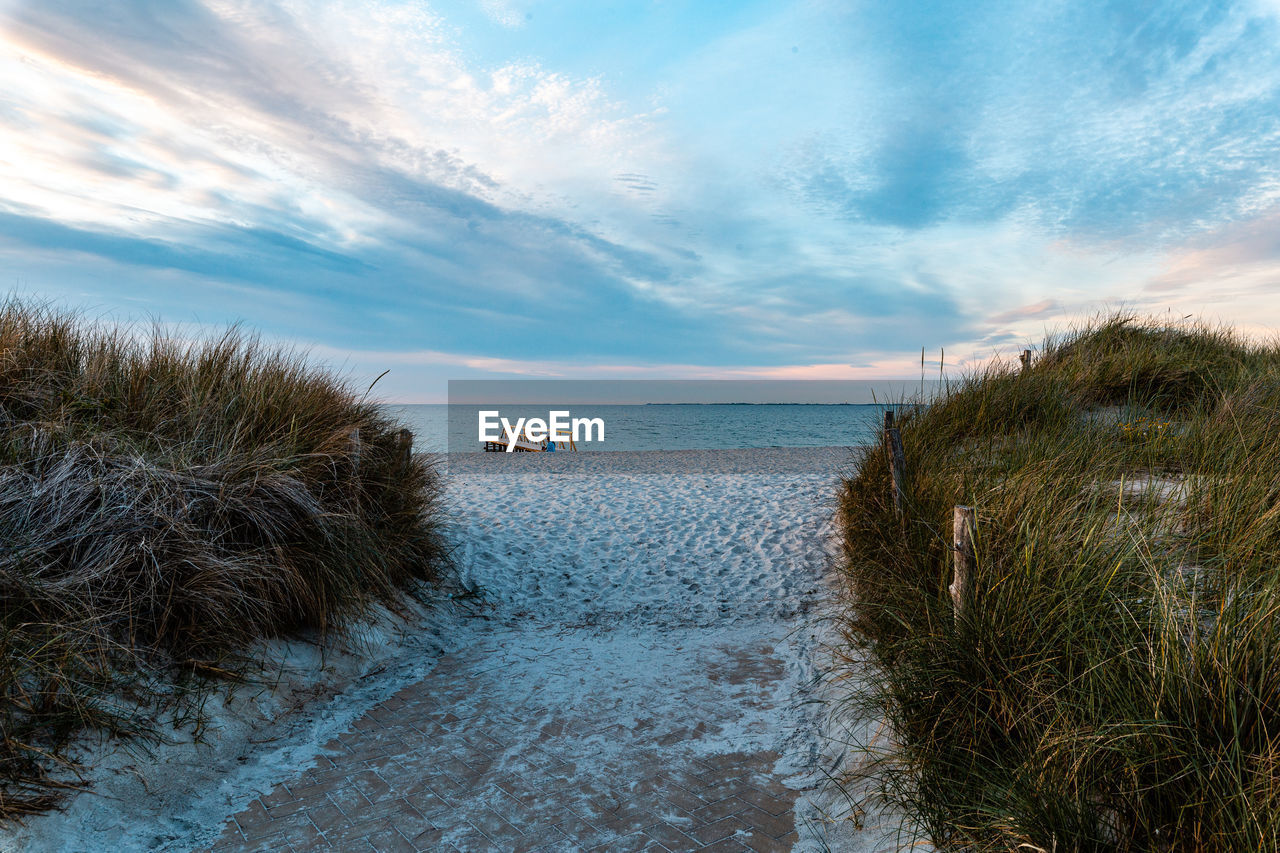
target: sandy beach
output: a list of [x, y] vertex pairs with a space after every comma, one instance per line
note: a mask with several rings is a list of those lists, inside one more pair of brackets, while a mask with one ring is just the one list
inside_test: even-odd
[[1280, 191], [1280, 0], [1169, 3], [619, 2], [508, 0], [197, 0], [120, 3], [0, 1], [0, 255], [8, 284], [0, 301], [0, 853], [108, 851], [662, 851], [1241, 850], [1280, 852]]
[[819, 783], [835, 759], [813, 684], [823, 664], [833, 527], [830, 499], [836, 476], [851, 463], [848, 448], [454, 456], [449, 462], [449, 509], [464, 582], [481, 596], [485, 606], [468, 611], [423, 608], [399, 631], [390, 618], [365, 633], [363, 654], [331, 655], [325, 674], [305, 673], [314, 646], [277, 644], [270, 649], [295, 671], [274, 691], [245, 692], [215, 712], [209, 746], [173, 743], [150, 758], [98, 749], [95, 791], [76, 796], [66, 811], [33, 820], [6, 840], [6, 849], [357, 849], [593, 849], [881, 849], [889, 843], [874, 821], [862, 833], [830, 821], [835, 799]]

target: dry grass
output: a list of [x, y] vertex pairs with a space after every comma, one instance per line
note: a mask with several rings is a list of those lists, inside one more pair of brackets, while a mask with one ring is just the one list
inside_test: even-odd
[[[849, 641], [868, 645], [880, 669], [869, 703], [893, 725], [898, 742], [876, 767], [883, 787], [937, 845], [954, 850], [1280, 850], [1280, 387], [1280, 347], [1243, 342], [1228, 330], [1197, 325], [1172, 328], [1130, 317], [1113, 317], [1047, 342], [1027, 372], [999, 364], [954, 384], [929, 406], [907, 406], [898, 415], [907, 461], [905, 522], [894, 516], [884, 453], [868, 449], [858, 474], [844, 482], [839, 501], [850, 600]], [[957, 621], [949, 595], [951, 510], [955, 504], [974, 505], [978, 514], [974, 607]]]
[[173, 702], [200, 673], [217, 673], [224, 657], [256, 639], [304, 629], [333, 630], [378, 602], [394, 605], [404, 588], [437, 578], [448, 562], [439, 517], [440, 477], [427, 461], [415, 456], [406, 466], [396, 447], [398, 427], [336, 377], [313, 369], [295, 355], [267, 350], [235, 330], [212, 342], [187, 344], [157, 332], [146, 338], [82, 322], [74, 316], [21, 303], [0, 305], [0, 632], [0, 816], [47, 808], [57, 793], [47, 774], [69, 739], [89, 726], [128, 735], [145, 724], [136, 711]]

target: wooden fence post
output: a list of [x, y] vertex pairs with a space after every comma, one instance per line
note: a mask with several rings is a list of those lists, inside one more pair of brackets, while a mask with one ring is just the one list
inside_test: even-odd
[[396, 442], [396, 462], [402, 471], [408, 469], [412, 460], [413, 434], [409, 429], [402, 429], [397, 433]]
[[884, 443], [886, 454], [892, 477], [892, 493], [895, 511], [901, 519], [904, 514], [904, 496], [905, 458], [899, 429], [894, 424], [894, 413], [888, 409], [885, 413]]
[[362, 444], [359, 427], [353, 429], [349, 437], [349, 455], [354, 468], [359, 469], [361, 460], [362, 450]]
[[1029, 369], [1031, 361], [1031, 350], [1027, 349], [1028, 350], [1023, 350], [1019, 357], [1021, 364], [1021, 370], [1024, 372]]
[[957, 505], [953, 509], [953, 578], [949, 588], [952, 599], [955, 618], [959, 621], [967, 606], [975, 560], [973, 538], [976, 521], [975, 510], [970, 507]]

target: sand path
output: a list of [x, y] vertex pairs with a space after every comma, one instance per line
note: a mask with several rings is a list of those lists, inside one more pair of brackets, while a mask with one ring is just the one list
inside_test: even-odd
[[381, 702], [328, 744], [316, 762], [261, 795], [227, 822], [213, 850], [567, 850], [783, 850], [819, 847], [820, 821], [806, 802], [824, 746], [808, 688], [823, 627], [816, 616], [825, 600], [834, 477], [850, 457], [845, 449], [499, 456], [482, 454], [452, 463], [450, 502], [458, 520], [465, 580], [484, 590], [490, 603], [483, 618], [460, 619], [451, 630], [451, 649], [425, 675]]

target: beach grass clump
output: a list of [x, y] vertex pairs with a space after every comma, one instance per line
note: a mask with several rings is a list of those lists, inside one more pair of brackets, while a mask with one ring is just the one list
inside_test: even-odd
[[406, 589], [438, 579], [449, 560], [441, 526], [441, 479], [429, 460], [409, 454], [405, 435], [372, 401], [294, 353], [272, 350], [234, 329], [213, 340], [186, 342], [158, 330], [144, 336], [39, 306], [10, 301], [0, 307], [0, 715], [0, 816], [13, 816], [51, 806], [58, 790], [48, 773], [71, 738], [89, 728], [127, 735], [145, 728], [141, 712], [203, 689], [191, 680], [225, 671], [224, 663], [253, 641], [309, 629], [332, 632], [379, 603], [395, 607]]
[[[896, 414], [906, 461], [901, 517], [892, 498], [890, 467], [883, 448], [868, 448], [838, 494], [850, 641], [867, 647], [876, 666], [871, 692], [860, 698], [889, 722], [894, 741], [874, 768], [883, 789], [937, 846], [956, 850], [1280, 850], [1280, 346], [1246, 341], [1226, 329], [1199, 324], [1168, 325], [1127, 315], [1110, 317], [1047, 341], [1026, 370], [994, 362], [947, 386], [931, 404], [905, 405]], [[974, 567], [959, 609], [948, 591], [953, 569], [952, 517], [957, 504], [975, 508]]]

